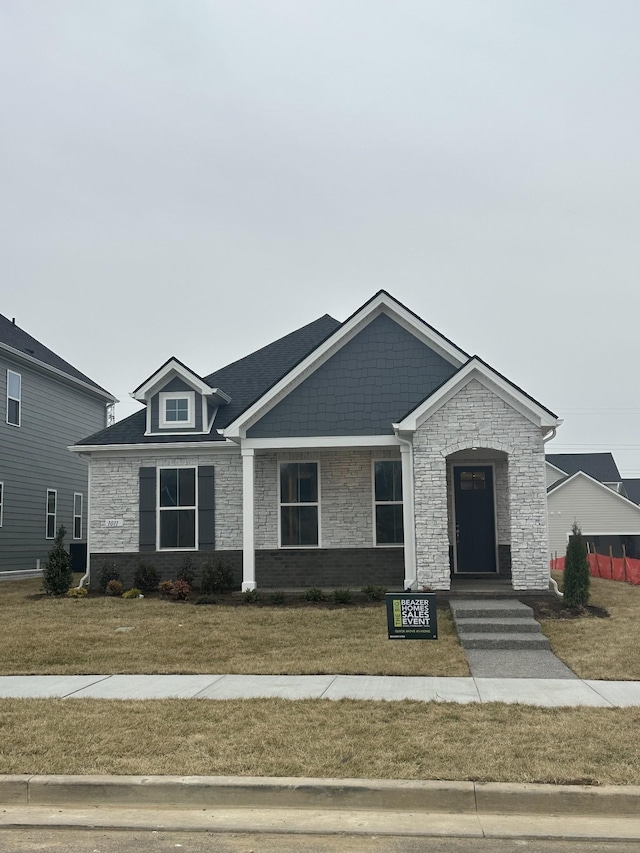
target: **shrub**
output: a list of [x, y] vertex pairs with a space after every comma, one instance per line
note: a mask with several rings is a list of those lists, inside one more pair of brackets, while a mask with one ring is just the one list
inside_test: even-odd
[[362, 588], [362, 593], [366, 596], [371, 600], [378, 601], [383, 601], [388, 590], [386, 587], [379, 585], [368, 585]]
[[336, 589], [333, 593], [333, 598], [335, 603], [347, 605], [353, 603], [353, 595], [351, 591], [347, 589]]
[[170, 598], [174, 590], [174, 582], [170, 580], [165, 580], [160, 583], [158, 588], [161, 596], [165, 598]]
[[574, 521], [566, 551], [563, 588], [564, 603], [569, 608], [578, 608], [586, 606], [589, 600], [590, 572], [586, 547], [579, 524]]
[[120, 576], [115, 564], [111, 563], [103, 563], [102, 566], [99, 581], [99, 586], [102, 593], [105, 593], [109, 582], [113, 580], [120, 581]]
[[276, 606], [280, 606], [285, 604], [285, 593], [281, 591], [274, 591], [270, 597], [270, 603]]
[[196, 570], [195, 565], [191, 557], [187, 555], [182, 566], [177, 575], [177, 580], [186, 582], [191, 588], [193, 588], [196, 575]]
[[76, 588], [71, 588], [67, 591], [66, 596], [72, 598], [79, 599], [87, 596], [88, 592], [87, 587], [74, 587]]
[[304, 594], [304, 600], [311, 602], [320, 602], [326, 600], [326, 595], [321, 589], [314, 587], [306, 590]]
[[107, 583], [105, 593], [109, 596], [115, 597], [119, 597], [123, 595], [124, 590], [124, 586], [120, 581], [116, 579], [112, 579]]
[[173, 585], [173, 589], [171, 593], [171, 597], [173, 601], [187, 600], [191, 593], [191, 587], [185, 580], [176, 580]]
[[260, 592], [257, 588], [252, 590], [248, 590], [242, 593], [241, 600], [243, 604], [256, 604], [260, 603], [262, 597]]
[[210, 595], [201, 595], [193, 602], [197, 605], [213, 605], [217, 604], [216, 598]]
[[137, 599], [142, 597], [142, 590], [138, 588], [134, 587], [125, 591], [122, 596], [123, 599]]
[[43, 574], [43, 591], [48, 595], [58, 596], [65, 595], [71, 586], [73, 579], [70, 556], [64, 546], [64, 538], [67, 530], [61, 525], [55, 538], [53, 546], [49, 553], [47, 562], [44, 567]]
[[152, 564], [140, 560], [134, 578], [134, 586], [140, 589], [144, 593], [156, 591], [158, 587], [160, 579], [158, 572]]
[[218, 558], [210, 558], [203, 566], [201, 585], [200, 590], [203, 595], [207, 595], [224, 592], [232, 589], [234, 585], [233, 572], [230, 566], [226, 563]]

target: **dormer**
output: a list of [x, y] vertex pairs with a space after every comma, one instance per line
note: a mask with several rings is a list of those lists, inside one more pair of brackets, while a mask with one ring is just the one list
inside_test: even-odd
[[231, 398], [220, 389], [209, 386], [206, 382], [177, 359], [172, 357], [131, 394], [132, 398], [146, 405], [146, 426], [145, 435], [176, 435], [207, 434], [211, 432], [219, 406], [228, 404]]

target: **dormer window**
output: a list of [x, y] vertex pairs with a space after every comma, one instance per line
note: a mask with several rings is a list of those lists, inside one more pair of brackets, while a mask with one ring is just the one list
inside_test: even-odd
[[180, 391], [176, 392], [161, 392], [159, 396], [160, 414], [160, 428], [191, 428], [195, 427], [195, 393], [188, 391]]

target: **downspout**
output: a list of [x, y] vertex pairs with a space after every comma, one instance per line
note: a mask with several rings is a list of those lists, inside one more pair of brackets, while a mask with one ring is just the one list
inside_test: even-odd
[[[409, 581], [405, 580], [405, 591], [411, 591], [416, 585], [418, 581], [417, 574], [417, 563], [415, 541], [415, 515], [414, 492], [413, 448], [413, 442], [400, 436], [398, 429], [394, 429], [395, 433], [397, 439], [408, 448], [409, 460], [409, 464], [410, 482], [406, 484], [406, 494], [410, 495], [412, 523], [410, 526], [410, 536], [413, 537], [412, 552], [414, 577]], [[405, 529], [405, 550], [408, 546], [406, 540], [407, 532]], [[405, 493], [405, 485], [403, 482], [403, 496]]]
[[[551, 575], [551, 567], [549, 564], [549, 584], [553, 589], [556, 595], [563, 598], [563, 594], [559, 590], [558, 585], [554, 578]], [[550, 432], [550, 433], [543, 437], [543, 444], [545, 444], [549, 441], [555, 438], [557, 431], [557, 427], [553, 427]]]
[[86, 571], [82, 578], [80, 579], [78, 587], [82, 588], [85, 583], [90, 584], [90, 546], [91, 524], [91, 455], [88, 462], [87, 494], [86, 509], [87, 517], [86, 532], [87, 548]]

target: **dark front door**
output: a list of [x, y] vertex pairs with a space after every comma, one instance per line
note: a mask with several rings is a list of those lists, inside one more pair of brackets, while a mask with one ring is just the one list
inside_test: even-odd
[[453, 470], [454, 475], [455, 531], [456, 540], [455, 547], [456, 558], [455, 565], [457, 573], [496, 573], [495, 523], [493, 481], [493, 469], [489, 466], [455, 466]]

